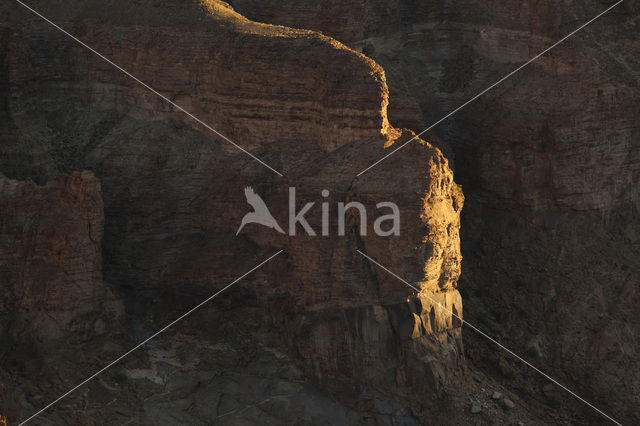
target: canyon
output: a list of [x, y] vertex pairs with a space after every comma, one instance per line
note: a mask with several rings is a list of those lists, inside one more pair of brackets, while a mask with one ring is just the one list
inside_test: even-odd
[[[508, 346], [600, 408], [607, 407], [632, 423], [638, 423], [637, 314], [640, 250], [638, 208], [640, 181], [639, 71], [637, 38], [639, 2], [628, 0], [423, 136], [445, 152], [465, 193], [461, 232], [463, 262], [460, 283], [466, 318]], [[322, 11], [293, 2], [233, 0], [233, 7], [255, 19], [280, 25], [295, 21], [299, 27], [319, 30], [370, 56], [384, 68], [390, 89], [389, 120], [392, 125], [424, 129], [595, 16], [615, 2], [573, 1], [563, 4], [553, 1], [531, 2], [416, 2], [412, 1], [330, 2]], [[472, 333], [465, 333], [467, 356], [476, 365], [490, 371], [528, 396], [557, 409], [571, 403], [559, 389], [527, 372]]]
[[[168, 103], [16, 2], [0, 5], [0, 284], [0, 412], [12, 424], [25, 419], [205, 299], [280, 251], [271, 261], [37, 417], [45, 424], [600, 424], [604, 418], [493, 345], [462, 326], [462, 316], [625, 424], [638, 422], [638, 296], [640, 241], [638, 210], [640, 178], [637, 2], [629, 1], [518, 75], [364, 174], [358, 173], [602, 9], [605, 2], [575, 1], [572, 8], [553, 2], [474, 2], [350, 1], [339, 2], [142, 0], [131, 2], [72, 0], [61, 5], [32, 0], [30, 6], [166, 97]], [[372, 213], [380, 202], [393, 201], [401, 211], [399, 236], [378, 236], [370, 220], [363, 236], [356, 211], [348, 211], [346, 233], [285, 235], [252, 223], [235, 236], [247, 208], [243, 188], [252, 187], [278, 219], [289, 215], [288, 187], [296, 187], [298, 200], [315, 200], [324, 188], [332, 205], [356, 200]], [[421, 290], [420, 294], [358, 254], [360, 250]], [[322, 213], [318, 207], [305, 216], [313, 229], [321, 229]], [[177, 104], [217, 131], [217, 135], [179, 109]], [[229, 140], [244, 148], [269, 167], [240, 151]]]

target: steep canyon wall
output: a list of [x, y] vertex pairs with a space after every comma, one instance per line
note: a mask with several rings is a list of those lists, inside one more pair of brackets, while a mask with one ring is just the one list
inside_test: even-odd
[[[200, 345], [209, 347], [192, 354], [183, 346], [184, 357], [206, 359], [218, 343], [238, 349], [238, 361], [270, 344], [282, 351], [289, 365], [277, 371], [301, 368], [300, 379], [354, 402], [365, 391], [395, 399], [398, 413], [414, 405], [413, 419], [420, 412], [432, 414], [446, 387], [464, 369], [459, 321], [362, 258], [356, 250], [365, 252], [423, 289], [432, 298], [462, 316], [462, 301], [456, 288], [461, 262], [459, 232], [463, 195], [443, 154], [431, 145], [420, 140], [379, 167], [377, 180], [358, 179], [355, 174], [387, 152], [385, 145], [413, 137], [413, 133], [390, 127], [387, 117], [388, 90], [383, 69], [367, 57], [320, 33], [261, 24], [247, 20], [222, 2], [146, 1], [129, 3], [113, 2], [33, 2], [34, 8], [285, 175], [280, 178], [32, 14], [14, 4], [0, 6], [2, 46], [0, 53], [1, 92], [0, 169], [6, 176], [2, 188], [24, 188], [19, 204], [10, 190], [2, 191], [2, 204], [12, 204], [15, 218], [35, 204], [46, 211], [47, 199], [59, 193], [66, 182], [85, 182], [95, 201], [88, 206], [54, 207], [50, 214], [28, 217], [41, 228], [35, 235], [62, 234], [74, 247], [87, 239], [91, 254], [81, 254], [81, 266], [96, 273], [75, 283], [76, 264], [62, 264], [60, 281], [44, 269], [31, 268], [34, 297], [51, 298], [51, 285], [79, 287], [81, 301], [106, 316], [102, 294], [114, 294], [125, 308], [123, 326], [114, 320], [104, 321], [124, 336], [109, 348], [112, 352], [139, 341], [280, 249], [284, 253], [244, 280], [198, 319], [212, 326], [209, 330], [184, 322], [185, 332], [174, 339], [178, 346], [187, 334], [208, 332]], [[373, 216], [368, 219], [368, 236], [360, 236], [358, 219], [350, 215], [346, 236], [310, 237], [301, 232], [294, 238], [252, 224], [235, 236], [241, 217], [249, 211], [242, 192], [248, 185], [261, 195], [281, 224], [286, 223], [288, 187], [295, 186], [299, 202], [322, 202], [321, 189], [330, 190], [329, 202], [361, 201], [372, 215], [379, 201], [396, 201], [401, 211], [401, 237], [380, 238], [372, 233]], [[99, 358], [74, 371], [66, 363], [64, 380], [56, 382], [46, 368], [9, 370], [8, 382], [30, 381], [25, 397], [17, 389], [9, 398], [26, 402], [15, 405], [12, 415], [23, 418], [51, 396], [43, 387], [63, 391], [104, 365]], [[131, 397], [115, 396], [122, 411], [149, 421], [157, 406], [140, 413], [150, 387], [166, 379], [157, 372], [168, 364], [160, 343], [146, 347], [125, 371], [129, 378], [150, 377], [144, 386], [132, 380]], [[3, 260], [16, 255], [28, 263], [61, 256], [58, 246], [43, 245], [36, 254], [3, 230]], [[86, 393], [75, 395], [72, 404], [91, 404], [93, 394], [105, 399], [123, 384], [115, 372]], [[17, 317], [12, 294], [29, 290], [31, 281], [11, 275], [1, 283], [12, 291], [3, 300], [3, 317]], [[55, 225], [76, 210], [95, 218], [86, 234]], [[222, 412], [213, 412], [171, 414], [191, 422], [210, 421]], [[93, 416], [75, 413], [70, 405], [52, 422], [73, 422]], [[355, 405], [355, 409], [385, 419], [390, 411]], [[237, 404], [255, 397], [247, 389], [231, 392]], [[195, 369], [181, 358], [171, 364], [184, 374]], [[253, 336], [239, 343], [224, 330], [233, 324], [238, 335]], [[65, 290], [59, 303], [75, 305], [75, 292]], [[320, 229], [318, 207], [308, 215], [312, 227]], [[207, 362], [228, 363], [224, 352]], [[30, 378], [35, 370], [45, 375], [41, 383]], [[107, 415], [111, 409], [98, 405], [93, 412]], [[202, 377], [213, 367], [197, 364]], [[243, 371], [215, 364], [232, 375]], [[203, 380], [193, 373], [186, 382]], [[102, 326], [88, 334], [95, 339]]]
[[[626, 1], [425, 135], [425, 140], [442, 141], [466, 196], [461, 235], [464, 259], [461, 286], [468, 321], [479, 325], [587, 399], [633, 424], [638, 422], [638, 397], [636, 355], [639, 349], [637, 315], [640, 246], [638, 212], [640, 188], [640, 129], [639, 124], [638, 1]], [[397, 1], [354, 2], [368, 10], [344, 7], [340, 16], [331, 17], [338, 7], [301, 7], [298, 2], [260, 2], [261, 8], [246, 0], [233, 0], [234, 8], [254, 11], [254, 18], [273, 23], [285, 22], [293, 16], [300, 27], [323, 31], [373, 58], [384, 67], [390, 89], [389, 119], [391, 124], [420, 123], [424, 129], [614, 3], [597, 1], [490, 2], [431, 2]], [[556, 412], [572, 405], [572, 399], [525, 371], [470, 334], [466, 335], [468, 354], [476, 365], [494, 373], [531, 400], [541, 400]], [[589, 412], [576, 408], [589, 421], [594, 421]]]

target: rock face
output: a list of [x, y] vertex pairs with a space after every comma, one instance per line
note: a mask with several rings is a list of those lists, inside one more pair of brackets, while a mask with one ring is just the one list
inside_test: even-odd
[[118, 315], [117, 306], [102, 279], [101, 243], [103, 222], [103, 208], [99, 182], [89, 171], [58, 178], [41, 187], [30, 181], [14, 181], [0, 174], [1, 226], [0, 256], [2, 291], [2, 337], [24, 344], [30, 342], [49, 349], [64, 339], [85, 339], [97, 333], [104, 333], [106, 325], [115, 321]]
[[[639, 423], [638, 413], [633, 410], [640, 400], [635, 355], [640, 350], [637, 323], [638, 283], [640, 279], [638, 225], [640, 141], [638, 82], [638, 1], [625, 1], [601, 18], [425, 135], [426, 140], [441, 140], [449, 146], [450, 160], [455, 159], [456, 180], [463, 185], [467, 201], [462, 220], [463, 274], [461, 280], [467, 319], [488, 331], [591, 402], [624, 423]], [[387, 21], [384, 25], [366, 24], [358, 31], [341, 32], [332, 22], [354, 21], [359, 9], [349, 16], [327, 17], [335, 9], [313, 10], [297, 7], [298, 2], [271, 2], [253, 17], [271, 23], [282, 23], [292, 9], [299, 27], [315, 29], [335, 36], [354, 49], [363, 50], [384, 67], [391, 90], [389, 116], [391, 124], [415, 119], [406, 108], [408, 97], [418, 104], [427, 127], [599, 13], [614, 2], [576, 1], [566, 3], [497, 1], [473, 2], [392, 2], [393, 15], [368, 16], [360, 22], [375, 23], [382, 17]], [[469, 354], [476, 365], [499, 369], [509, 383], [518, 382], [530, 399], [540, 398], [559, 412], [573, 403], [559, 391], [552, 399], [540, 392], [542, 384], [470, 335]], [[599, 421], [580, 407], [587, 421]], [[385, 2], [367, 2], [371, 11]], [[235, 0], [238, 9], [251, 2]], [[404, 106], [394, 110], [394, 103]]]
[[11, 422], [26, 408], [30, 408], [24, 397], [33, 382], [46, 387], [49, 378], [65, 371], [69, 363], [78, 364], [83, 356], [76, 353], [75, 348], [81, 347], [88, 350], [99, 338], [122, 338], [123, 324], [122, 319], [123, 307], [110, 288], [102, 279], [101, 241], [103, 229], [103, 205], [99, 181], [90, 171], [57, 177], [41, 187], [30, 181], [15, 181], [0, 174], [0, 278], [2, 289], [0, 295], [0, 352], [2, 356], [0, 379], [2, 412]]
[[247, 17], [254, 20], [292, 27], [301, 27], [318, 31], [343, 42], [349, 42], [360, 41], [374, 34], [379, 34], [383, 31], [391, 32], [398, 29], [406, 19], [407, 6], [396, 0], [377, 0], [369, 1], [349, 0], [343, 1], [333, 0], [298, 2], [292, 1], [260, 0], [232, 0], [228, 3], [233, 6], [235, 10]]
[[[459, 320], [433, 304], [434, 300], [461, 317], [460, 220], [465, 261], [461, 279], [467, 319], [625, 424], [639, 423], [637, 389], [639, 244], [638, 212], [639, 174], [637, 2], [628, 1], [440, 125], [422, 141], [412, 143], [361, 177], [355, 175], [414, 134], [431, 124], [605, 8], [596, 1], [551, 2], [277, 1], [232, 0], [232, 7], [251, 19], [301, 30], [251, 22], [220, 1], [33, 2], [33, 7], [285, 175], [277, 176], [18, 5], [0, 5], [0, 159], [2, 212], [0, 249], [2, 297], [2, 350], [13, 357], [0, 356], [0, 405], [12, 421], [24, 418], [280, 249], [283, 253], [230, 289], [207, 308], [160, 337], [45, 416], [51, 424], [75, 424], [108, 417], [111, 423], [254, 423], [379, 424], [470, 423], [482, 418], [497, 423], [599, 423], [602, 418], [471, 334], [465, 336], [470, 365], [464, 364]], [[309, 236], [299, 225], [293, 237], [253, 224], [235, 234], [248, 207], [242, 191], [249, 185], [262, 197], [281, 226], [288, 229], [290, 186], [296, 189], [296, 208], [315, 202], [306, 217], [318, 236]], [[395, 201], [401, 213], [400, 236], [377, 237], [372, 228], [384, 201]], [[337, 203], [354, 201], [367, 206], [366, 236], [356, 209], [348, 210], [345, 235], [337, 235]], [[425, 292], [421, 296], [356, 253], [360, 250]], [[329, 235], [321, 233], [322, 203], [329, 204]], [[498, 390], [505, 397], [496, 402], [489, 397]], [[19, 341], [29, 350], [9, 351]]]
[[[460, 364], [461, 345], [459, 333], [460, 324], [449, 314], [424, 297], [414, 298], [412, 289], [368, 262], [355, 251], [360, 250], [400, 274], [451, 311], [461, 313], [462, 304], [456, 288], [460, 262], [458, 233], [463, 197], [442, 154], [426, 143], [419, 143], [381, 168], [382, 179], [389, 185], [352, 177], [353, 164], [363, 168], [384, 151], [380, 148], [372, 150], [364, 144], [349, 145], [327, 156], [322, 154], [308, 163], [301, 174], [290, 175], [297, 188], [296, 196], [299, 208], [308, 201], [325, 202], [330, 206], [330, 236], [308, 236], [300, 227], [295, 238], [280, 236], [269, 230], [249, 228], [246, 235], [261, 246], [277, 241], [278, 246], [285, 248], [291, 267], [281, 272], [281, 282], [270, 284], [276, 288], [264, 290], [283, 302], [271, 316], [277, 321], [282, 321], [282, 311], [291, 310], [282, 328], [297, 330], [290, 337], [291, 350], [297, 353], [321, 383], [331, 388], [337, 384], [340, 390], [358, 390], [352, 376], [360, 377], [366, 385], [411, 398], [439, 391]], [[401, 212], [399, 237], [382, 237], [375, 234], [373, 224], [378, 216], [390, 212], [376, 209], [376, 203], [393, 199]], [[346, 202], [362, 202], [368, 213], [366, 235], [360, 228], [362, 218], [354, 210], [347, 216], [346, 237], [337, 236], [335, 205]], [[285, 192], [265, 189], [267, 204], [283, 207], [275, 210], [275, 217], [287, 218]], [[320, 235], [322, 209], [318, 206], [307, 214], [309, 225]], [[399, 181], [393, 179], [402, 166], [408, 170]], [[319, 194], [326, 188], [332, 188], [326, 200]], [[413, 136], [405, 133], [398, 141], [403, 141]]]
[[[389, 130], [386, 116], [387, 90], [382, 69], [367, 57], [357, 54], [339, 42], [314, 32], [259, 24], [243, 18], [221, 2], [198, 2], [166, 2], [160, 9], [147, 2], [113, 5], [76, 2], [74, 12], [41, 3], [42, 13], [85, 40], [140, 79], [244, 147], [249, 149], [281, 140], [313, 142], [330, 151], [349, 141], [378, 139]], [[11, 98], [6, 129], [21, 128], [19, 141], [5, 135], [2, 152], [19, 163], [23, 143], [32, 139], [47, 139], [55, 158], [41, 152], [33, 152], [35, 167], [53, 173], [56, 166], [78, 167], [85, 152], [124, 115], [156, 120], [169, 116], [197, 126], [187, 115], [173, 113], [174, 107], [120, 73], [49, 25], [22, 26], [16, 23], [34, 23], [34, 15], [24, 9], [6, 6], [5, 11], [5, 28], [2, 69], [10, 84], [4, 86], [5, 96]], [[61, 86], [58, 78], [37, 81], [39, 86], [29, 89], [39, 93], [58, 93], [78, 108], [70, 111], [68, 103], [49, 102], [32, 104], [33, 97], [11, 92], [46, 74], [63, 78], [65, 86]], [[4, 165], [6, 172], [18, 174], [24, 163]], [[75, 128], [73, 136], [63, 133], [68, 128]], [[42, 134], [42, 124], [51, 129]], [[223, 147], [237, 150], [225, 141]], [[115, 32], [110, 38], [103, 35]], [[75, 78], [64, 79], [65, 74]]]
[[[175, 346], [156, 342], [123, 366], [128, 385], [114, 371], [85, 392], [70, 397], [70, 408], [116, 397], [113, 407], [93, 407], [83, 414], [67, 408], [46, 415], [54, 423], [78, 423], [96, 416], [125, 416], [144, 424], [170, 414], [145, 401], [164, 384], [177, 422], [206, 423], [228, 414], [230, 421], [260, 421], [240, 415], [250, 405], [276, 396], [234, 386], [232, 378], [214, 383], [234, 400], [194, 412], [179, 405], [186, 392], [198, 406], [211, 406], [210, 395], [193, 390], [218, 374], [240, 377], [248, 365], [257, 379], [277, 370], [264, 386], [291, 389], [290, 381], [307, 381], [294, 392], [305, 392], [311, 411], [335, 411], [335, 417], [300, 415], [318, 423], [356, 421], [390, 423], [401, 417], [408, 424], [419, 422], [416, 414], [451, 417], [437, 408], [446, 388], [463, 369], [460, 321], [434, 304], [434, 300], [461, 317], [463, 304], [456, 288], [461, 262], [459, 232], [463, 195], [442, 152], [420, 140], [378, 167], [378, 181], [355, 177], [358, 172], [415, 134], [390, 127], [386, 115], [388, 92], [383, 69], [365, 56], [315, 32], [259, 24], [243, 18], [221, 2], [129, 2], [70, 2], [54, 7], [45, 2], [34, 2], [36, 9], [284, 174], [281, 178], [204, 129], [25, 10], [12, 6], [0, 6], [2, 25], [2, 122], [0, 170], [13, 179], [50, 180], [61, 172], [90, 169], [100, 180], [104, 202], [104, 236], [101, 243], [104, 275], [126, 307], [128, 338], [115, 346], [133, 345], [279, 250], [284, 252], [214, 302], [215, 306], [170, 333]], [[242, 191], [249, 185], [262, 197], [284, 229], [289, 215], [288, 191], [295, 187], [298, 211], [307, 201], [317, 203], [306, 217], [318, 235], [310, 236], [299, 226], [294, 237], [251, 224], [235, 236], [242, 217], [250, 210]], [[350, 209], [344, 235], [339, 235], [332, 215], [329, 235], [321, 235], [321, 203], [327, 202], [335, 216], [337, 203], [359, 201], [367, 208], [366, 235], [359, 230], [362, 217]], [[381, 237], [374, 233], [378, 202], [396, 202], [401, 213], [400, 236]], [[98, 183], [88, 171], [53, 181], [42, 189], [31, 183], [11, 183], [47, 197], [72, 183], [98, 191]], [[33, 382], [15, 417], [23, 419], [55, 394], [42, 396], [44, 384]], [[56, 386], [60, 394], [107, 363], [86, 361]], [[366, 260], [356, 250], [364, 252], [421, 289], [428, 296], [420, 295]], [[99, 233], [89, 239], [95, 255], [82, 260], [100, 277]], [[101, 203], [78, 205], [79, 217], [100, 217]], [[320, 395], [327, 390], [341, 397], [340, 407]], [[223, 355], [220, 344], [238, 356], [235, 361]], [[195, 334], [205, 340], [200, 347], [189, 342]], [[69, 247], [85, 247], [86, 235]], [[300, 419], [283, 417], [278, 420], [288, 424]], [[53, 224], [40, 222], [54, 236]], [[47, 249], [41, 258], [59, 256]], [[15, 215], [28, 207], [19, 203]], [[98, 221], [88, 234], [99, 232]], [[268, 353], [279, 353], [277, 363]], [[299, 403], [287, 394], [279, 397]], [[25, 291], [18, 281], [15, 291]]]

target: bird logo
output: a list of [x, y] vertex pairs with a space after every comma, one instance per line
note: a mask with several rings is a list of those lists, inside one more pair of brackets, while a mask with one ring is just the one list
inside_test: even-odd
[[243, 218], [240, 226], [236, 234], [237, 236], [246, 224], [255, 223], [263, 225], [274, 229], [283, 234], [285, 233], [271, 214], [265, 203], [259, 195], [257, 195], [251, 187], [246, 187], [244, 191], [247, 203], [253, 207], [254, 211], [247, 213]]

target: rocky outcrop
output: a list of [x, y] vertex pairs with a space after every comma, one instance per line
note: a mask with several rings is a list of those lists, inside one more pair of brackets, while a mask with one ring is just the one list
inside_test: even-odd
[[81, 340], [107, 332], [110, 326], [117, 326], [118, 307], [102, 278], [101, 242], [103, 222], [103, 208], [99, 182], [89, 171], [60, 177], [41, 187], [30, 181], [14, 181], [0, 174], [1, 225], [0, 258], [3, 293], [1, 301], [2, 333], [4, 337], [23, 344], [37, 342], [38, 346], [49, 347], [67, 339]]
[[0, 283], [0, 378], [2, 415], [14, 421], [33, 409], [25, 395], [33, 391], [36, 395], [53, 383], [56, 390], [61, 388], [60, 375], [78, 376], [74, 368], [84, 356], [77, 353], [77, 348], [83, 348], [94, 357], [102, 351], [109, 353], [115, 349], [101, 347], [95, 343], [102, 339], [121, 339], [123, 331], [123, 306], [102, 278], [101, 240], [103, 229], [103, 205], [99, 180], [90, 171], [57, 177], [41, 187], [29, 180], [23, 181], [12, 180], [0, 174]]
[[299, 2], [291, 1], [261, 0], [232, 0], [228, 2], [237, 11], [248, 18], [263, 22], [292, 27], [316, 30], [345, 43], [349, 43], [367, 38], [373, 33], [379, 35], [381, 31], [391, 32], [398, 29], [406, 19], [407, 6], [396, 0], [378, 0], [370, 1], [348, 0], [344, 1], [334, 0]]
[[[426, 140], [442, 139], [450, 148], [449, 160], [455, 159], [456, 180], [464, 186], [467, 200], [462, 225], [463, 268], [462, 287], [467, 320], [502, 338], [509, 346], [595, 404], [623, 423], [638, 423], [638, 415], [633, 411], [640, 397], [634, 374], [638, 347], [635, 306], [640, 268], [631, 259], [638, 256], [638, 221], [640, 146], [638, 84], [640, 72], [637, 61], [638, 1], [625, 1], [589, 26], [425, 135]], [[402, 92], [399, 103], [406, 106], [406, 96], [419, 105], [427, 127], [614, 3], [579, 0], [561, 4], [553, 1], [533, 2], [395, 2], [402, 25], [393, 17], [386, 25], [369, 26], [364, 37], [343, 33], [339, 39], [355, 49], [363, 49], [385, 69], [389, 85]], [[506, 383], [518, 382], [530, 399], [540, 399], [560, 413], [574, 419], [572, 398], [560, 392], [542, 392], [547, 383], [539, 382], [470, 334], [467, 347], [475, 364], [504, 376]], [[333, 9], [304, 11], [292, 2], [269, 2], [269, 10], [252, 16], [277, 24], [293, 10], [299, 27], [334, 33], [333, 21], [348, 21], [358, 15], [356, 7], [352, 16], [318, 19], [318, 14], [331, 14]], [[407, 112], [394, 108], [394, 90], [390, 93], [389, 122], [408, 120]], [[575, 406], [588, 422], [601, 422], [588, 408]], [[238, 7], [248, 2], [236, 0]], [[377, 22], [368, 15], [366, 22]]]
[[[637, 28], [636, 21], [622, 18], [638, 11], [637, 2], [625, 2], [595, 23], [534, 63], [515, 77], [482, 97], [439, 126], [427, 137], [439, 137], [453, 148], [461, 177], [496, 208], [508, 204], [509, 208], [524, 207], [535, 211], [554, 210], [603, 210], [639, 201], [636, 189], [639, 159], [638, 147], [632, 142], [638, 133], [635, 90], [638, 80], [634, 59], [637, 47], [623, 27]], [[398, 90], [399, 106], [394, 120], [416, 120], [407, 108], [407, 96], [420, 106], [426, 125], [431, 124], [470, 98], [604, 9], [598, 2], [576, 1], [564, 9], [550, 2], [523, 5], [517, 1], [499, 9], [490, 3], [477, 5], [473, 2], [430, 4], [397, 1], [383, 8], [384, 1], [370, 2], [371, 9], [391, 11], [391, 24], [370, 24], [364, 39], [336, 33], [331, 24], [339, 19], [354, 19], [361, 14], [356, 6], [348, 8], [348, 17], [338, 17], [333, 7], [299, 6], [287, 1], [265, 3], [259, 8], [253, 8], [253, 17], [276, 24], [294, 15], [298, 26], [331, 34], [355, 49], [364, 50], [384, 67], [390, 85]], [[377, 11], [373, 22], [386, 17], [386, 12]], [[245, 1], [236, 0], [240, 11]], [[247, 0], [247, 8], [255, 5]]]
[[[421, 140], [377, 168], [384, 182], [356, 178], [356, 174], [413, 134], [390, 127], [386, 115], [388, 93], [383, 70], [368, 58], [319, 33], [258, 24], [241, 17], [222, 2], [137, 2], [112, 8], [107, 2], [72, 2], [62, 7], [34, 3], [35, 8], [283, 173], [282, 178], [198, 126], [171, 107], [25, 11], [7, 7], [1, 69], [8, 79], [1, 102], [7, 105], [2, 134], [0, 169], [10, 176], [44, 181], [61, 171], [90, 169], [101, 181], [105, 222], [102, 243], [105, 279], [113, 285], [127, 309], [127, 332], [137, 342], [235, 279], [278, 250], [284, 253], [215, 301], [215, 307], [171, 337], [177, 340], [194, 333], [208, 340], [200, 351], [227, 344], [239, 353], [262, 354], [262, 346], [277, 347], [289, 367], [280, 369], [283, 381], [298, 377], [341, 396], [345, 409], [341, 416], [354, 419], [352, 409], [389, 423], [388, 415], [408, 404], [426, 414], [437, 415], [436, 403], [463, 365], [460, 321], [359, 256], [357, 249], [378, 260], [461, 317], [461, 299], [456, 287], [460, 272], [459, 225], [463, 197], [445, 157], [433, 146]], [[276, 219], [287, 228], [289, 187], [295, 187], [298, 204], [317, 203], [306, 217], [318, 235], [310, 236], [300, 227], [294, 237], [251, 224], [236, 236], [241, 219], [249, 210], [242, 190], [250, 185], [265, 201]], [[199, 351], [193, 364], [183, 345], [172, 364], [188, 384], [198, 378], [184, 375], [191, 368], [240, 375], [245, 365]], [[338, 235], [333, 215], [329, 235], [320, 235], [321, 202], [329, 203], [334, 216], [338, 202], [360, 201], [367, 208], [366, 235], [359, 231], [362, 219], [350, 210], [344, 235]], [[164, 357], [154, 345], [126, 365], [127, 377], [159, 383], [177, 383], [162, 377]], [[372, 230], [379, 202], [394, 201], [401, 211], [400, 236], [379, 237]], [[201, 323], [216, 329], [231, 318], [250, 343], [236, 346], [232, 332], [203, 336]], [[235, 400], [229, 411], [240, 409], [255, 397], [272, 397], [228, 386]], [[104, 397], [117, 393], [122, 380], [115, 373], [91, 391]], [[203, 423], [226, 411], [219, 411], [175, 414], [185, 422]], [[364, 394], [392, 402], [393, 410], [359, 406]], [[133, 400], [113, 403], [124, 408], [150, 397], [146, 388], [134, 381]], [[63, 411], [71, 422], [84, 421], [83, 414]], [[78, 394], [73, 404], [86, 404], [92, 394]], [[71, 386], [77, 372], [66, 377]], [[183, 398], [173, 387], [171, 397]], [[93, 372], [85, 362], [86, 375]]]
[[[318, 236], [310, 236], [300, 227], [295, 238], [280, 236], [276, 232], [255, 226], [247, 228], [245, 235], [262, 246], [275, 243], [286, 250], [289, 266], [280, 272], [281, 279], [260, 291], [282, 301], [269, 316], [285, 329], [296, 330], [288, 339], [291, 349], [323, 385], [345, 391], [360, 391], [363, 384], [407, 397], [438, 392], [460, 366], [461, 358], [460, 324], [449, 314], [424, 297], [416, 298], [414, 291], [357, 254], [359, 250], [380, 261], [452, 311], [462, 313], [461, 299], [456, 289], [461, 259], [458, 240], [459, 218], [463, 197], [442, 154], [426, 143], [418, 143], [409, 150], [390, 159], [379, 171], [388, 185], [382, 185], [367, 179], [353, 179], [354, 173], [385, 153], [381, 144], [376, 149], [361, 143], [346, 146], [329, 155], [321, 154], [290, 177], [295, 184], [298, 209], [310, 201], [317, 204], [305, 217]], [[374, 232], [374, 220], [390, 211], [375, 205], [392, 199], [401, 211], [399, 236], [381, 237]], [[275, 190], [265, 186], [258, 188], [277, 218], [288, 218], [286, 186]], [[347, 217], [345, 236], [338, 236], [337, 204], [359, 201], [367, 209], [366, 233], [360, 227], [363, 219], [354, 209]], [[321, 236], [322, 211], [320, 203], [327, 203], [329, 210], [329, 235]], [[400, 167], [407, 170], [402, 179], [394, 180]], [[239, 216], [230, 223], [238, 223], [246, 210], [239, 209]], [[398, 140], [405, 141], [413, 135], [405, 134]], [[323, 189], [330, 191], [326, 198], [321, 195]], [[361, 378], [354, 384], [353, 376]]]
[[[43, 14], [91, 44], [94, 48], [229, 138], [248, 149], [280, 140], [315, 142], [327, 151], [353, 140], [374, 140], [388, 131], [386, 115], [387, 90], [382, 69], [367, 57], [357, 54], [337, 41], [314, 32], [260, 24], [247, 20], [221, 1], [200, 2], [168, 2], [159, 9], [149, 2], [130, 3], [112, 8], [106, 5], [71, 3], [62, 9], [46, 3], [33, 3]], [[3, 166], [5, 171], [16, 174], [25, 164], [11, 164], [25, 154], [21, 146], [28, 138], [45, 139], [57, 157], [50, 159], [42, 152], [34, 152], [36, 168], [48, 170], [51, 175], [56, 167], [72, 170], [78, 167], [79, 159], [121, 117], [128, 114], [154, 120], [171, 116], [197, 128], [196, 123], [185, 115], [172, 112], [175, 108], [48, 25], [34, 24], [34, 15], [23, 8], [6, 5], [5, 10], [5, 35], [3, 69], [10, 83], [5, 89], [10, 100], [7, 127], [21, 129], [21, 140], [5, 138], [2, 152], [9, 157]], [[43, 106], [21, 90], [28, 86], [33, 94], [63, 95], [66, 103], [51, 102]], [[41, 75], [60, 76], [47, 80], [38, 79]], [[64, 134], [67, 128], [77, 129], [73, 135]], [[237, 152], [229, 143], [221, 145]], [[28, 83], [37, 80], [38, 88]], [[78, 109], [68, 110], [72, 103]]]

